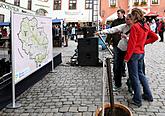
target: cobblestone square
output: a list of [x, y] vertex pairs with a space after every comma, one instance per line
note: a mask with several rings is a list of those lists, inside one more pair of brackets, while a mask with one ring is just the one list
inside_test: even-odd
[[[102, 67], [78, 66], [72, 66], [69, 64], [71, 56], [73, 55], [75, 50], [77, 46], [76, 42], [69, 40], [69, 47], [54, 48], [54, 52], [62, 52], [62, 63], [54, 69], [54, 71], [48, 74], [41, 80], [18, 97], [17, 100], [22, 106], [17, 109], [9, 109], [5, 108], [0, 111], [0, 116], [95, 116], [96, 109], [102, 107], [102, 77], [103, 69]], [[125, 83], [128, 76], [123, 78], [123, 82], [122, 89], [118, 92], [114, 92], [115, 102], [119, 102], [129, 107], [132, 112], [134, 116], [164, 116], [165, 114], [165, 78], [164, 80], [165, 74], [165, 51], [164, 49], [165, 43], [161, 42], [156, 42], [153, 44], [147, 45], [145, 49], [146, 49], [145, 58], [146, 70], [146, 74], [153, 94], [154, 100], [152, 103], [147, 102], [143, 100], [143, 105], [139, 108], [134, 108], [128, 105], [127, 101], [131, 96], [127, 89], [127, 87]], [[107, 102], [109, 101], [108, 92], [108, 88], [106, 85], [106, 90], [105, 101]]]

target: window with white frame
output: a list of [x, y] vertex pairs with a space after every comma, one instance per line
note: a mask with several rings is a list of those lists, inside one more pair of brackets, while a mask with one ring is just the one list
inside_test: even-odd
[[28, 0], [28, 4], [27, 8], [30, 10], [31, 10], [32, 2], [32, 0]]
[[0, 22], [4, 22], [4, 14], [0, 14]]
[[116, 5], [116, 0], [110, 0], [110, 5]]
[[152, 4], [158, 4], [159, 2], [159, 0], [152, 0]]
[[69, 0], [69, 9], [71, 10], [76, 9], [77, 0]]
[[85, 0], [85, 9], [92, 9], [92, 0]]
[[61, 10], [61, 0], [54, 0], [54, 5], [53, 9], [56, 10]]
[[134, 2], [139, 2], [139, 0], [134, 0]]
[[20, 0], [14, 0], [14, 5], [19, 6], [20, 6]]

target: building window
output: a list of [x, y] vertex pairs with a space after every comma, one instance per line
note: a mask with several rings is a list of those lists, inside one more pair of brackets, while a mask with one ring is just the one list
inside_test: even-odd
[[2, 14], [0, 14], [0, 22], [4, 22], [4, 15]]
[[139, 0], [134, 0], [134, 2], [139, 2]]
[[28, 0], [28, 9], [31, 10], [32, 2], [32, 0]]
[[20, 0], [14, 0], [14, 5], [19, 6], [20, 6]]
[[69, 8], [70, 10], [75, 9], [76, 9], [77, 0], [69, 0]]
[[54, 5], [53, 9], [56, 10], [61, 10], [61, 0], [54, 0]]
[[158, 0], [152, 0], [152, 4], [158, 4]]
[[48, 2], [48, 0], [37, 0], [43, 2]]
[[92, 0], [85, 0], [85, 9], [92, 9]]
[[0, 0], [0, 1], [5, 2], [5, 0]]
[[116, 0], [110, 0], [110, 5], [116, 5]]

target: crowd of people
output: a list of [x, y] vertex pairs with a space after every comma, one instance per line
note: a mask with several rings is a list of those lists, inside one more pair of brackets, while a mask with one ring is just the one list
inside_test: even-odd
[[[126, 68], [125, 70], [125, 64], [127, 64], [128, 70], [128, 76], [129, 78], [127, 82], [130, 87], [128, 87], [132, 89], [133, 98], [127, 101], [129, 102], [129, 103], [139, 107], [142, 105], [142, 99], [152, 102], [153, 100], [152, 92], [151, 92], [147, 79], [145, 75], [145, 69], [144, 60], [145, 52], [144, 48], [146, 44], [152, 43], [158, 40], [158, 35], [154, 31], [157, 27], [158, 33], [159, 33], [162, 28], [161, 25], [165, 25], [160, 21], [158, 28], [156, 25], [155, 29], [152, 29], [153, 24], [148, 24], [141, 9], [136, 8], [133, 8], [130, 15], [129, 13], [125, 18], [125, 11], [122, 9], [117, 10], [117, 12], [118, 18], [113, 21], [112, 20], [111, 28], [107, 29], [105, 29], [96, 33], [97, 34], [103, 33], [108, 34], [110, 34], [110, 38], [109, 43], [113, 46], [114, 60], [113, 64], [114, 82], [113, 91], [119, 91], [122, 86], [122, 77], [127, 75], [125, 75]], [[141, 85], [143, 88], [143, 92], [141, 92]], [[163, 41], [162, 39], [159, 41]]]
[[154, 20], [154, 18], [148, 21], [147, 22], [147, 23], [150, 27], [151, 30], [156, 33], [160, 36], [160, 41], [158, 42], [163, 42], [164, 41], [163, 36], [163, 34], [165, 30], [165, 23], [163, 18], [159, 19], [155, 18]]
[[56, 24], [54, 24], [52, 28], [52, 36], [53, 40], [61, 40], [61, 43], [65, 44], [64, 45], [64, 47], [68, 47], [68, 39], [75, 40], [77, 39], [77, 33], [80, 27], [78, 24], [72, 24], [68, 25], [70, 24], [65, 24], [61, 27], [60, 25]]
[[[119, 17], [110, 23], [112, 24], [107, 27], [109, 28], [102, 28], [102, 30], [98, 32], [95, 33], [98, 34], [102, 33], [110, 35], [110, 37], [106, 40], [113, 48], [114, 57], [113, 66], [114, 82], [113, 91], [119, 91], [122, 86], [122, 77], [126, 77], [126, 66], [127, 64], [128, 72], [128, 77], [127, 83], [129, 92], [133, 93], [133, 98], [127, 101], [129, 102], [129, 103], [139, 107], [142, 105], [142, 99], [152, 102], [153, 100], [152, 92], [149, 86], [145, 73], [145, 66], [144, 62], [145, 50], [144, 48], [146, 44], [149, 44], [154, 42], [159, 39], [158, 38], [158, 34], [160, 37], [160, 42], [163, 42], [163, 33], [165, 30], [165, 25], [164, 20], [156, 21], [158, 20], [152, 19], [151, 21], [147, 21], [141, 9], [135, 8], [133, 8], [131, 12], [131, 13], [126, 16], [125, 15], [125, 11], [122, 9], [117, 10], [117, 16]], [[54, 25], [52, 31], [53, 35], [53, 39], [60, 39], [61, 35], [65, 35], [63, 37], [64, 47], [68, 47], [68, 39], [75, 40], [77, 39], [77, 30], [81, 28], [80, 27], [76, 25], [65, 25], [63, 29], [63, 30], [62, 34], [60, 26]], [[143, 88], [143, 92], [141, 92], [141, 85]]]

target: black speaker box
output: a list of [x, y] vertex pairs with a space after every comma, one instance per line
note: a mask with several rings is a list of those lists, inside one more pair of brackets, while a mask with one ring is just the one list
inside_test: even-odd
[[82, 29], [84, 37], [84, 38], [93, 37], [94, 37], [94, 35], [96, 31], [96, 27], [83, 27]]
[[98, 65], [98, 38], [96, 37], [91, 37], [89, 38], [79, 38], [78, 41], [78, 65], [83, 66], [94, 66]]

